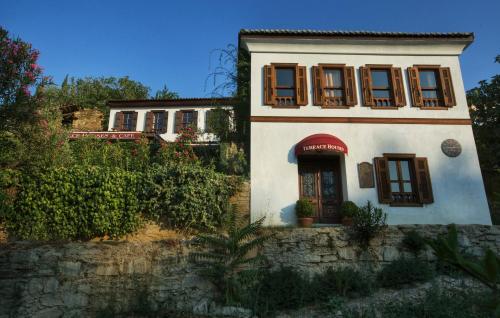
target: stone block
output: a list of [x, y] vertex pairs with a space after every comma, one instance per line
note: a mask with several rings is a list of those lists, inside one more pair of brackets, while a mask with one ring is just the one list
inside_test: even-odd
[[115, 276], [119, 274], [118, 268], [115, 265], [111, 264], [101, 264], [97, 266], [96, 271], [96, 275], [101, 276]]
[[343, 248], [339, 248], [338, 251], [339, 259], [342, 260], [352, 260], [356, 258], [356, 253], [354, 249], [350, 247], [347, 247]]
[[78, 293], [67, 293], [63, 294], [63, 301], [65, 306], [69, 308], [74, 308], [83, 307], [87, 305], [88, 301], [88, 296], [84, 294]]
[[383, 260], [387, 262], [391, 262], [399, 258], [400, 254], [399, 250], [396, 247], [392, 246], [387, 246], [383, 248]]
[[63, 303], [61, 299], [54, 294], [45, 294], [40, 298], [40, 302], [43, 306], [50, 307], [60, 306], [64, 304]]
[[47, 279], [44, 284], [44, 292], [47, 293], [55, 293], [57, 290], [59, 286], [59, 282], [56, 278], [52, 277], [48, 279]]
[[59, 262], [59, 269], [60, 273], [64, 276], [77, 277], [80, 273], [81, 268], [81, 264], [80, 262], [66, 261], [61, 261], [63, 262]]
[[34, 318], [57, 318], [62, 316], [63, 314], [62, 310], [61, 310], [57, 308], [48, 308], [36, 312], [31, 316]]

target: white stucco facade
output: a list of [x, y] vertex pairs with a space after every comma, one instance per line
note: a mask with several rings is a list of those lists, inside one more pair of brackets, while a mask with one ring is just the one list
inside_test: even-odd
[[[305, 137], [316, 134], [330, 134], [339, 138], [349, 147], [348, 155], [338, 154], [341, 158], [342, 190], [343, 199], [362, 205], [368, 200], [384, 209], [388, 216], [388, 224], [492, 224], [485, 193], [474, 140], [470, 124], [439, 124], [438, 120], [431, 123], [418, 123], [418, 119], [470, 120], [460, 67], [459, 56], [467, 43], [459, 41], [407, 40], [333, 40], [315, 39], [261, 38], [256, 37], [240, 38], [240, 45], [249, 51], [251, 60], [251, 156], [250, 160], [251, 194], [251, 219], [255, 220], [265, 215], [267, 225], [287, 225], [296, 223], [294, 208], [299, 196], [298, 160], [294, 153], [295, 145]], [[373, 163], [373, 158], [381, 156], [385, 153], [413, 154], [427, 159], [435, 202], [416, 207], [399, 207], [379, 203], [376, 186], [372, 188], [359, 188], [357, 165], [362, 162]], [[342, 64], [355, 67], [358, 105], [345, 109], [326, 109], [312, 104], [311, 68], [321, 63]], [[272, 63], [296, 63], [307, 68], [308, 105], [297, 108], [282, 108], [263, 105], [263, 67]], [[442, 110], [425, 110], [412, 106], [411, 96], [406, 69], [414, 65], [437, 65], [450, 68], [457, 106]], [[395, 109], [374, 109], [363, 105], [359, 68], [367, 64], [390, 64], [403, 70], [406, 106]], [[380, 123], [370, 123], [306, 122], [303, 118], [370, 118], [383, 119]], [[455, 139], [461, 144], [462, 152], [458, 157], [447, 157], [441, 149], [441, 143], [447, 139]], [[407, 124], [391, 123], [391, 119], [407, 119], [416, 122]], [[302, 118], [293, 122], [290, 117]], [[265, 123], [257, 119], [266, 117]]]

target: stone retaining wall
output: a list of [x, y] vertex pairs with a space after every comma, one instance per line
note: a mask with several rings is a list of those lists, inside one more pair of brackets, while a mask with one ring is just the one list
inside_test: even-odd
[[[56, 244], [42, 244], [19, 242], [0, 245], [0, 317], [60, 317], [105, 316], [111, 312], [141, 312], [147, 308], [156, 309], [160, 308], [205, 313], [210, 312], [215, 295], [213, 286], [196, 275], [194, 269], [187, 261], [187, 256], [192, 247], [189, 241], [173, 241], [147, 242], [115, 242], [111, 241]], [[390, 226], [383, 235], [373, 241], [371, 247], [364, 251], [349, 243], [345, 227], [336, 227], [305, 229], [268, 229], [277, 235], [265, 245], [263, 252], [269, 259], [273, 267], [291, 266], [309, 274], [321, 271], [331, 266], [380, 266], [408, 253], [400, 245], [405, 231], [414, 229], [429, 237], [445, 231], [445, 226]], [[496, 253], [500, 253], [500, 227], [476, 226], [459, 226], [460, 241], [469, 253], [480, 255], [483, 247], [491, 247]], [[423, 256], [432, 260], [432, 253], [428, 252]]]

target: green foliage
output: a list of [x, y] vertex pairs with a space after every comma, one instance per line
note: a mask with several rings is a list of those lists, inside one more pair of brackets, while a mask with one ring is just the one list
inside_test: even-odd
[[295, 211], [298, 218], [306, 218], [311, 217], [313, 216], [315, 212], [314, 207], [310, 201], [306, 199], [301, 199], [296, 201]]
[[179, 98], [179, 94], [175, 92], [169, 90], [165, 84], [162, 89], [157, 91], [154, 97], [156, 99], [175, 99]]
[[420, 282], [424, 282], [430, 280], [434, 275], [433, 269], [431, 267], [427, 262], [417, 259], [411, 259], [401, 258], [394, 261], [387, 265], [378, 273], [377, 280], [382, 287], [398, 288], [404, 285]]
[[341, 206], [341, 216], [344, 217], [352, 217], [358, 212], [359, 208], [354, 202], [350, 201], [344, 201]]
[[243, 150], [238, 148], [236, 144], [232, 143], [220, 143], [219, 148], [219, 156], [218, 169], [223, 172], [230, 175], [243, 175], [247, 173], [248, 165]]
[[351, 298], [368, 295], [374, 290], [374, 283], [371, 277], [356, 270], [348, 267], [338, 269], [328, 268], [324, 274], [318, 275], [315, 277], [312, 283], [317, 298], [322, 301], [326, 301], [330, 299], [333, 294], [341, 297], [347, 297]]
[[15, 236], [24, 239], [46, 240], [67, 239], [85, 239], [97, 236], [105, 236], [116, 237], [134, 231], [140, 223], [139, 212], [139, 201], [136, 195], [137, 187], [140, 183], [139, 175], [117, 168], [72, 166], [67, 168], [51, 168], [44, 171], [22, 176], [16, 200], [13, 209], [9, 209], [10, 213], [3, 216], [7, 230]]
[[375, 237], [385, 228], [386, 224], [386, 215], [381, 208], [377, 208], [372, 205], [369, 200], [366, 205], [359, 208], [353, 216], [353, 225], [351, 226], [350, 235], [352, 239], [359, 243], [361, 247], [366, 248], [369, 244], [371, 240]]
[[194, 262], [202, 266], [199, 273], [213, 282], [223, 296], [225, 304], [231, 304], [239, 301], [239, 297], [242, 286], [251, 286], [257, 277], [260, 268], [263, 263], [264, 259], [262, 255], [258, 253], [254, 256], [248, 255], [253, 251], [255, 251], [263, 245], [272, 235], [263, 235], [261, 231], [264, 218], [243, 227], [238, 226], [237, 221], [236, 212], [232, 211], [228, 226], [227, 233], [201, 234], [196, 237], [196, 242], [209, 251], [205, 252], [191, 252], [190, 259]]
[[457, 230], [455, 225], [451, 225], [446, 236], [440, 236], [435, 239], [428, 239], [427, 242], [434, 252], [438, 259], [455, 267], [467, 274], [478, 280], [492, 291], [494, 301], [492, 302], [491, 307], [495, 317], [500, 317], [500, 294], [499, 290], [500, 278], [500, 257], [488, 248], [483, 258], [479, 260], [470, 259], [464, 256], [459, 250]]
[[407, 232], [404, 237], [402, 241], [403, 245], [404, 246], [415, 255], [418, 256], [421, 252], [425, 250], [426, 246], [426, 242], [424, 238], [417, 232], [414, 230], [410, 230], [412, 231]]
[[140, 196], [144, 202], [144, 210], [147, 216], [154, 219], [161, 219], [167, 221], [170, 226], [181, 228], [190, 228], [213, 229], [224, 221], [228, 211], [227, 201], [238, 189], [240, 182], [239, 178], [232, 178], [217, 172], [212, 168], [203, 166], [197, 162], [180, 163], [173, 162], [163, 165], [154, 164], [146, 171]]
[[246, 298], [245, 306], [250, 308], [260, 317], [274, 317], [275, 312], [279, 310], [292, 309], [300, 308], [314, 301], [315, 297], [311, 289], [310, 281], [297, 271], [287, 267], [283, 267], [275, 271], [265, 271], [261, 278], [259, 283], [249, 293]]
[[233, 110], [227, 109], [220, 107], [218, 107], [208, 112], [207, 123], [207, 132], [215, 134], [221, 142], [228, 142], [232, 140], [234, 133], [234, 129], [232, 123], [234, 121], [233, 114]]

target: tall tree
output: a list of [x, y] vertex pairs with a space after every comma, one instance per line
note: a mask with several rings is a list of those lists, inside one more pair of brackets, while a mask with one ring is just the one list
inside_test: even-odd
[[[497, 222], [500, 222], [500, 154], [500, 73], [492, 77], [490, 81], [483, 80], [479, 82], [479, 86], [468, 91], [467, 96], [479, 158], [490, 205], [493, 215]], [[500, 54], [495, 59], [495, 63], [500, 63]]]
[[165, 84], [163, 87], [163, 88], [157, 91], [154, 97], [156, 99], [175, 99], [179, 98], [179, 94], [175, 92], [169, 90]]

